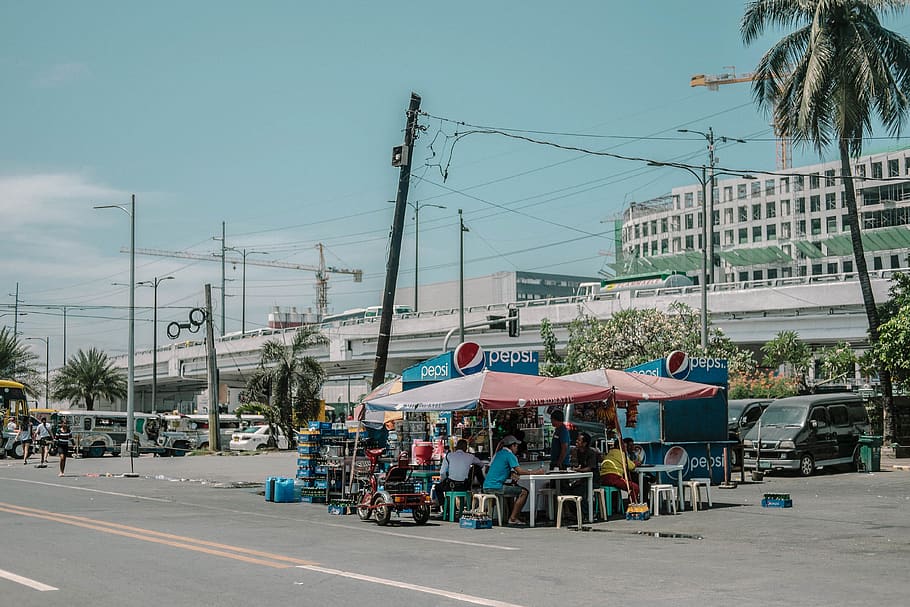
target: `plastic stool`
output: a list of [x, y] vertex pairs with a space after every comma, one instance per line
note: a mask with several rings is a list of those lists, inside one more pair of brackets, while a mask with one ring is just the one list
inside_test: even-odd
[[[471, 493], [466, 491], [449, 491], [445, 493], [446, 498], [443, 515], [443, 519], [454, 523], [456, 519], [456, 507], [459, 515], [468, 508], [468, 503], [471, 502]], [[460, 507], [457, 507], [459, 498], [461, 498]]]
[[478, 511], [487, 512], [487, 503], [491, 504], [489, 513], [492, 518], [492, 510], [495, 509], [497, 516], [498, 524], [502, 527], [502, 505], [501, 496], [497, 494], [485, 493], [478, 494], [474, 494], [472, 498], [472, 510], [476, 512]]
[[[603, 487], [593, 489], [593, 495], [595, 511], [595, 516], [601, 516], [605, 520], [611, 516], [613, 511], [612, 504], [612, 494], [609, 502], [606, 497], [606, 491]], [[611, 489], [616, 489], [611, 487]]]
[[[541, 488], [536, 491], [537, 497], [545, 496], [547, 499], [547, 515], [550, 520], [553, 520], [555, 507], [554, 504], [556, 496], [556, 490], [553, 488]], [[536, 503], [532, 506], [536, 508]]]
[[[689, 494], [691, 506], [694, 511], [698, 511], [700, 502], [706, 501], [709, 508], [713, 506], [710, 493], [710, 479], [706, 478], [693, 478], [684, 482], [683, 491], [689, 490]], [[702, 496], [701, 489], [704, 488], [705, 501], [701, 499]], [[685, 494], [684, 499], [685, 502]]]
[[560, 495], [556, 497], [558, 502], [556, 518], [557, 528], [561, 528], [561, 523], [563, 508], [563, 504], [566, 502], [574, 502], [576, 506], [577, 521], [580, 529], [583, 521], [582, 506], [582, 497], [574, 495]]
[[651, 510], [654, 516], [659, 516], [660, 510], [661, 502], [666, 502], [668, 506], [667, 510], [673, 514], [677, 514], [676, 501], [676, 489], [673, 485], [665, 484], [655, 484], [651, 486], [650, 504]]

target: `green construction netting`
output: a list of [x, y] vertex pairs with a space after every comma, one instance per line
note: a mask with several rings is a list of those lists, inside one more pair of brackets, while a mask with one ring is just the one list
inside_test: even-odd
[[[910, 248], [910, 229], [906, 226], [893, 226], [885, 228], [864, 231], [862, 235], [863, 247], [865, 251], [881, 251]], [[822, 243], [827, 247], [829, 254], [841, 256], [852, 255], [853, 251], [851, 236], [847, 233], [827, 239]]]
[[719, 252], [718, 255], [728, 263], [733, 266], [746, 266], [762, 264], [781, 263], [791, 262], [792, 258], [785, 253], [777, 246], [770, 247], [750, 248], [742, 248]]
[[806, 257], [814, 259], [820, 258], [824, 256], [822, 252], [812, 243], [805, 241], [795, 241], [793, 243]]
[[686, 272], [698, 270], [702, 267], [702, 255], [698, 252], [688, 252], [680, 254], [646, 257], [638, 257], [627, 261], [624, 274], [632, 274], [662, 272]]

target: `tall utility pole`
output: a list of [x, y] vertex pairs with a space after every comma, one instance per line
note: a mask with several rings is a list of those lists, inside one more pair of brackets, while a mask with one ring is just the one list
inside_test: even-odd
[[19, 303], [19, 284], [17, 280], [16, 285], [14, 315], [14, 340], [18, 334], [18, 319], [19, 313], [18, 309]]
[[157, 358], [158, 348], [157, 344], [158, 318], [157, 289], [161, 281], [174, 279], [173, 275], [164, 277], [154, 277], [154, 281], [144, 281], [136, 282], [137, 286], [145, 286], [153, 288], [153, 352], [152, 375], [152, 409], [157, 412], [157, 371], [158, 367]]
[[263, 251], [249, 251], [246, 249], [239, 249], [232, 247], [224, 247], [224, 250], [228, 250], [241, 253], [242, 257], [242, 310], [241, 333], [245, 333], [245, 319], [246, 297], [246, 262], [247, 255], [259, 254], [262, 255], [268, 255], [268, 253]]
[[205, 284], [206, 324], [207, 377], [209, 400], [208, 406], [209, 428], [209, 448], [215, 451], [221, 451], [221, 440], [219, 428], [218, 395], [218, 381], [217, 358], [214, 341], [214, 335], [211, 300], [211, 284]]
[[459, 251], [459, 331], [460, 340], [459, 343], [464, 343], [465, 334], [464, 311], [464, 233], [470, 230], [464, 226], [462, 209], [458, 209], [459, 221], [460, 228], [459, 231], [459, 240], [460, 244]]
[[416, 139], [417, 121], [421, 97], [412, 91], [408, 108], [404, 144], [393, 149], [393, 166], [400, 166], [400, 171], [387, 268], [386, 278], [383, 295], [382, 310], [372, 383], [372, 388], [378, 387], [384, 380], [391, 334], [395, 292], [400, 259], [401, 244], [411, 170], [411, 160], [413, 145]]
[[414, 303], [413, 312], [418, 312], [418, 288], [419, 282], [418, 278], [419, 264], [419, 212], [422, 208], [429, 207], [441, 209], [446, 209], [445, 205], [440, 205], [428, 203], [421, 204], [417, 201], [411, 205], [414, 209], [415, 231], [414, 237], [415, 245], [415, 258], [414, 281]]
[[221, 321], [220, 330], [221, 336], [224, 336], [226, 331], [226, 322], [225, 315], [226, 305], [225, 300], [226, 296], [225, 291], [225, 254], [226, 250], [225, 233], [225, 223], [223, 220], [222, 225], [221, 248]]

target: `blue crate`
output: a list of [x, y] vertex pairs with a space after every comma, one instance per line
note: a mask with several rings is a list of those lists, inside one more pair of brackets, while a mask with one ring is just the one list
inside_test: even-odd
[[314, 487], [320, 489], [326, 489], [328, 485], [328, 484], [326, 479], [316, 479], [314, 482]]
[[308, 424], [308, 430], [312, 431], [316, 430], [321, 431], [327, 430], [331, 430], [332, 426], [331, 422], [310, 421]]
[[315, 477], [315, 470], [311, 468], [298, 468], [296, 476], [301, 479], [310, 479]]
[[475, 518], [461, 517], [459, 521], [459, 527], [467, 529], [492, 529], [492, 519], [488, 517], [482, 518]]
[[317, 495], [304, 495], [301, 497], [301, 501], [307, 503], [326, 503], [326, 499], [324, 495], [321, 496]]
[[767, 508], [792, 508], [792, 499], [768, 498], [763, 498], [761, 503], [762, 507]]
[[318, 465], [315, 467], [315, 471], [317, 475], [325, 475], [329, 472], [327, 466], [323, 465]]
[[319, 454], [320, 446], [316, 443], [305, 443], [298, 445], [297, 450], [298, 454], [304, 455]]

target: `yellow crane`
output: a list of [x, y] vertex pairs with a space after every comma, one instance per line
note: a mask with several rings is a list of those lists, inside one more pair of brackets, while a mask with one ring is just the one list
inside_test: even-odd
[[[716, 91], [720, 85], [755, 81], [756, 76], [753, 72], [736, 73], [735, 66], [725, 66], [729, 71], [718, 74], [697, 74], [690, 77], [690, 87], [703, 86], [712, 91]], [[792, 168], [792, 142], [789, 136], [783, 135], [778, 125], [774, 122], [773, 127], [776, 140], [776, 163], [777, 169], [782, 170]]]
[[[328, 306], [328, 288], [329, 274], [352, 274], [355, 282], [362, 282], [363, 270], [340, 268], [326, 265], [322, 243], [318, 243], [316, 247], [319, 251], [319, 266], [312, 266], [287, 262], [260, 260], [247, 260], [245, 264], [259, 266], [316, 272], [317, 301], [318, 317], [322, 318], [326, 315]], [[208, 255], [181, 251], [170, 251], [157, 249], [137, 248], [134, 253], [141, 255], [208, 261], [220, 261], [220, 254], [213, 253]], [[225, 260], [236, 265], [242, 260], [229, 257]], [[128, 253], [130, 248], [122, 248], [121, 252]]]

